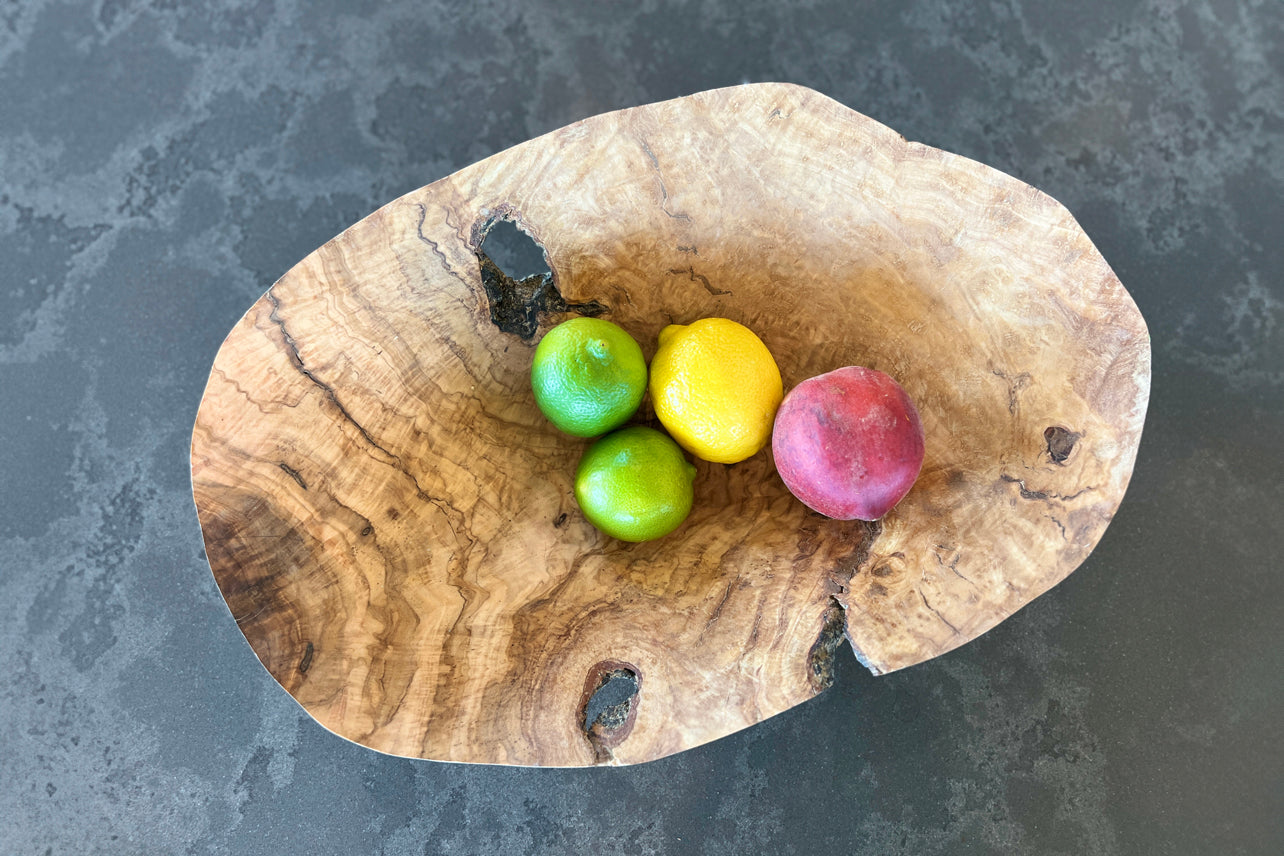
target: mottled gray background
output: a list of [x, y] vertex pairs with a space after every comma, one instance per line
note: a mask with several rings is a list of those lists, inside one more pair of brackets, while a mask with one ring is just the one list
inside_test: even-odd
[[[1278, 854], [1284, 851], [1284, 534], [1284, 6], [1279, 0], [898, 2], [467, 2], [0, 0], [0, 854], [388, 854], [710, 853], [715, 854]], [[1039, 186], [1073, 210], [1139, 303], [1154, 337], [1154, 382], [1147, 428], [1129, 495], [1096, 552], [1069, 580], [982, 639], [926, 665], [874, 680], [845, 653], [830, 692], [758, 727], [697, 750], [637, 768], [576, 771], [453, 766], [380, 757], [317, 727], [258, 665], [219, 597], [205, 562], [189, 488], [186, 444], [208, 369], [224, 333], [274, 279], [339, 230], [393, 198], [501, 149], [599, 112], [759, 79], [809, 85], [915, 139], [981, 160]]]

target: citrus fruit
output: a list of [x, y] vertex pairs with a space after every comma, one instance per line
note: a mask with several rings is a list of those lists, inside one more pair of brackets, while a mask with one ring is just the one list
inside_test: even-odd
[[628, 426], [596, 440], [583, 454], [576, 473], [575, 496], [586, 518], [603, 533], [621, 540], [635, 542], [657, 539], [676, 529], [686, 518], [692, 508], [696, 470], [673, 440], [661, 432], [646, 426]]
[[531, 380], [536, 401], [541, 411], [560, 430], [577, 437], [594, 437], [604, 434], [626, 422], [638, 408], [646, 389], [647, 369], [641, 349], [635, 340], [617, 324], [601, 319], [581, 317], [558, 324], [542, 338], [534, 353]]
[[774, 416], [782, 398], [782, 379], [774, 359], [764, 343], [748, 328], [727, 318], [705, 318], [688, 325], [669, 325], [660, 332], [658, 349], [651, 365], [650, 390], [654, 409], [662, 424], [683, 448], [700, 458], [716, 463], [735, 463], [756, 454], [770, 439]]

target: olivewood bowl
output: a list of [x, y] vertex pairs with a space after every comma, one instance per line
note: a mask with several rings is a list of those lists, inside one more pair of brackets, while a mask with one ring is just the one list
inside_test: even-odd
[[[323, 727], [381, 752], [450, 761], [565, 766], [650, 761], [755, 724], [811, 697], [830, 684], [832, 655], [844, 638], [876, 675], [931, 659], [983, 633], [1072, 572], [1098, 542], [1124, 494], [1137, 451], [1149, 390], [1149, 335], [1135, 304], [1069, 212], [1045, 194], [990, 167], [913, 142], [817, 93], [787, 84], [740, 86], [594, 117], [508, 150], [389, 203], [309, 255], [268, 290], [229, 334], [215, 361], [191, 441], [194, 492], [211, 569], [237, 623], [267, 670]], [[558, 433], [538, 412], [528, 385], [532, 351], [542, 331], [577, 312], [599, 314], [630, 330], [650, 357], [663, 325], [722, 315], [752, 327], [776, 356], [786, 385], [852, 363], [893, 374], [916, 400], [928, 439], [925, 467], [910, 494], [878, 524], [826, 520], [792, 498], [774, 471], [769, 449], [733, 467], [700, 462], [694, 513], [672, 536], [633, 545], [600, 536], [577, 511], [571, 485], [585, 442]], [[512, 281], [480, 247], [493, 222], [510, 219], [542, 245], [552, 277]]]

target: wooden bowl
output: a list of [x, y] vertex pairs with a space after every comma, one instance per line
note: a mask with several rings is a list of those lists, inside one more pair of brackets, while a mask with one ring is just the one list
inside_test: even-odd
[[[508, 150], [391, 202], [312, 253], [277, 282], [232, 330], [216, 358], [192, 436], [192, 482], [210, 565], [238, 625], [267, 670], [323, 727], [381, 752], [449, 761], [566, 766], [649, 761], [732, 733], [808, 699], [830, 684], [832, 654], [845, 638], [876, 675], [931, 659], [983, 633], [1072, 572], [1095, 546], [1124, 495], [1138, 446], [1149, 389], [1149, 334], [1134, 303], [1069, 212], [1041, 192], [979, 163], [913, 142], [819, 94], [796, 86], [757, 83], [594, 117]], [[736, 466], [699, 464], [695, 510], [681, 529], [659, 541], [631, 545], [600, 536], [576, 510], [572, 475], [586, 442], [560, 434], [538, 412], [529, 387], [529, 364], [540, 333], [577, 312], [601, 314], [633, 333], [650, 357], [663, 325], [722, 315], [752, 327], [776, 355], [786, 386], [846, 364], [870, 365], [896, 377], [918, 404], [926, 434], [927, 459], [916, 487], [880, 524], [826, 520], [792, 498], [774, 471], [769, 449]], [[553, 276], [515, 282], [488, 260], [480, 245], [494, 221], [508, 218], [541, 243]]]

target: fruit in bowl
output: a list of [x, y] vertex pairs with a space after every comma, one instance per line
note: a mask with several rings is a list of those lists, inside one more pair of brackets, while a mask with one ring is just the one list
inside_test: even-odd
[[904, 389], [886, 373], [858, 366], [848, 366], [803, 381], [786, 396], [776, 415], [771, 444], [777, 470], [790, 491], [808, 507], [834, 519], [874, 521], [882, 517], [906, 495], [920, 472], [924, 456], [924, 433], [916, 407]]
[[685, 520], [691, 509], [696, 468], [687, 461], [678, 445], [666, 435], [652, 428], [636, 425], [619, 429], [596, 441], [585, 452], [576, 470], [575, 497], [586, 518], [597, 528], [609, 536], [632, 542], [654, 540], [670, 533]]
[[636, 411], [646, 391], [647, 368], [640, 346], [628, 333], [612, 322], [597, 318], [579, 317], [557, 325], [542, 338], [534, 353], [531, 380], [534, 395], [541, 412], [562, 431], [577, 437], [597, 437], [623, 425]]
[[771, 435], [773, 419], [783, 396], [780, 372], [771, 353], [758, 336], [746, 326], [727, 318], [709, 317], [684, 325], [669, 325], [659, 333], [659, 346], [651, 367], [650, 390], [657, 417], [678, 443], [697, 457], [715, 463], [733, 464], [749, 458], [765, 446]]

